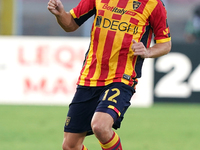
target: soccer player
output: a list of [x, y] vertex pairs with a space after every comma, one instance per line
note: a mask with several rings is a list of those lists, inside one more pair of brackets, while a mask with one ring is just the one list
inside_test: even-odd
[[[137, 78], [141, 78], [141, 70], [143, 62], [145, 58], [155, 58], [167, 54], [171, 49], [171, 42], [170, 31], [167, 22], [166, 10], [161, 0], [81, 0], [79, 4], [68, 12], [65, 11], [63, 5], [60, 0], [50, 0], [48, 4], [48, 8], [51, 13], [55, 15], [60, 26], [67, 32], [75, 31], [80, 26], [90, 17], [95, 15], [91, 31], [91, 40], [81, 72], [77, 84], [78, 84], [76, 92], [70, 105], [64, 129], [63, 150], [88, 150], [83, 144], [84, 139], [86, 136], [94, 133], [100, 144], [103, 150], [122, 150], [122, 146], [118, 135], [112, 128], [116, 129], [120, 127], [121, 122], [127, 109], [130, 105], [130, 100], [135, 91], [135, 87], [137, 83]], [[154, 35], [155, 45], [150, 48], [150, 44], [153, 33]]]

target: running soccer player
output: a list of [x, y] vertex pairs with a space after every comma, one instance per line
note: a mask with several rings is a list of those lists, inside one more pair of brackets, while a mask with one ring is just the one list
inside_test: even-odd
[[[170, 31], [167, 22], [166, 10], [161, 0], [81, 0], [79, 4], [68, 12], [65, 11], [63, 5], [60, 0], [50, 0], [48, 4], [48, 8], [51, 13], [55, 15], [60, 26], [67, 32], [75, 31], [80, 26], [90, 17], [95, 15], [91, 31], [91, 39], [88, 52], [86, 54], [86, 58], [77, 83], [77, 90], [70, 105], [64, 129], [63, 150], [88, 150], [83, 144], [84, 139], [86, 136], [94, 133], [100, 144], [103, 150], [122, 150], [122, 146], [119, 137], [112, 128], [116, 129], [119, 128], [124, 115], [127, 109], [130, 105], [130, 100], [135, 91], [135, 87], [137, 83], [137, 78], [141, 78], [141, 70], [143, 62], [145, 58], [155, 58], [167, 54], [171, 49], [171, 42]], [[154, 35], [155, 45], [150, 48], [150, 44], [153, 33]]]

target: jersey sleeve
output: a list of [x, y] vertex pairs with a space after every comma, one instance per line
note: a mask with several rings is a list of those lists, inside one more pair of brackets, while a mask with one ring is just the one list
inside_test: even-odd
[[158, 2], [157, 6], [155, 8], [152, 13], [150, 17], [150, 23], [153, 28], [154, 34], [154, 39], [156, 42], [157, 43], [162, 43], [170, 41], [171, 39], [169, 27], [167, 21], [167, 12], [164, 5], [161, 1], [162, 0], [157, 0]]
[[81, 0], [78, 5], [74, 8], [70, 10], [70, 12], [76, 23], [80, 26], [89, 18], [96, 13], [95, 0]]

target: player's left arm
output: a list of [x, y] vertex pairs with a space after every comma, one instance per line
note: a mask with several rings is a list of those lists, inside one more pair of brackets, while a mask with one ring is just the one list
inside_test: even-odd
[[142, 42], [138, 42], [138, 43], [134, 40], [133, 39], [132, 50], [134, 51], [134, 55], [139, 55], [143, 58], [156, 58], [166, 54], [170, 52], [171, 48], [171, 41], [170, 32], [167, 21], [167, 12], [164, 5], [161, 1], [160, 2], [159, 0], [157, 5], [151, 14], [149, 18], [150, 23], [153, 29], [155, 37], [154, 36], [154, 41], [155, 39], [156, 43], [154, 46], [147, 48], [144, 46]]
[[142, 42], [138, 42], [138, 43], [134, 40], [133, 39], [132, 49], [134, 53], [135, 56], [139, 55], [140, 56], [143, 58], [156, 58], [166, 54], [170, 52], [171, 48], [171, 41], [166, 42], [162, 43], [158, 43], [151, 47], [147, 48], [146, 48]]

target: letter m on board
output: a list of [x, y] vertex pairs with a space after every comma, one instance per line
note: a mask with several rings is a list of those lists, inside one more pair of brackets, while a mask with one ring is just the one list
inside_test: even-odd
[[99, 27], [100, 27], [100, 25], [102, 21], [102, 16], [97, 16], [96, 22], [96, 26]]

